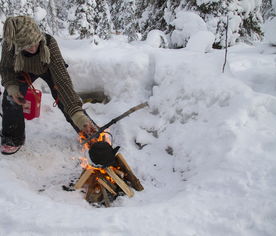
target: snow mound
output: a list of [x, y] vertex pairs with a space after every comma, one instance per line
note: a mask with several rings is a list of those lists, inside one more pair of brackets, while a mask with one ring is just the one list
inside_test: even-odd
[[171, 22], [171, 25], [175, 26], [175, 30], [172, 32], [171, 39], [171, 43], [177, 47], [181, 47], [185, 46], [188, 40], [191, 36], [199, 31], [206, 31], [207, 27], [203, 19], [198, 15], [194, 13], [190, 12], [187, 12], [181, 11], [176, 14], [176, 19]]
[[212, 46], [215, 40], [215, 35], [212, 33], [208, 31], [200, 31], [191, 36], [187, 44], [186, 49], [204, 53], [209, 52], [212, 48]]
[[147, 36], [146, 43], [151, 46], [157, 48], [167, 48], [168, 46], [168, 41], [166, 37], [165, 33], [159, 30], [151, 30], [148, 34]]

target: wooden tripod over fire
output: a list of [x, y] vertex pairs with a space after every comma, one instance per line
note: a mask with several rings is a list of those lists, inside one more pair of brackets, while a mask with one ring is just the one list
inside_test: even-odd
[[75, 185], [75, 189], [85, 188], [86, 190], [85, 199], [90, 203], [96, 203], [103, 202], [107, 208], [109, 207], [111, 202], [120, 194], [125, 194], [129, 197], [133, 197], [134, 193], [132, 189], [133, 188], [137, 191], [141, 191], [144, 189], [139, 180], [134, 174], [121, 153], [117, 153], [115, 157], [116, 157], [116, 161], [114, 165], [106, 168], [95, 168], [89, 165], [82, 173], [79, 179]]

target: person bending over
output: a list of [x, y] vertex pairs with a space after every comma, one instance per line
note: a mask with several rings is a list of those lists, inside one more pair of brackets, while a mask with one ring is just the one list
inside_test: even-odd
[[78, 95], [74, 90], [72, 82], [66, 68], [65, 63], [56, 40], [48, 34], [41, 32], [38, 26], [32, 18], [27, 16], [7, 17], [4, 24], [3, 31], [2, 54], [0, 64], [1, 85], [5, 88], [3, 96], [2, 105], [3, 114], [2, 123], [1, 150], [2, 154], [12, 154], [18, 151], [25, 141], [25, 124], [23, 110], [24, 102], [24, 97], [29, 86], [23, 74], [24, 72], [29, 74], [30, 82], [34, 82], [38, 77], [42, 78], [48, 85], [51, 91], [53, 97], [57, 102], [58, 106], [63, 113], [66, 119], [73, 127], [77, 132], [82, 131], [89, 135], [93, 134], [98, 128], [94, 122], [90, 119], [82, 108], [82, 103]]

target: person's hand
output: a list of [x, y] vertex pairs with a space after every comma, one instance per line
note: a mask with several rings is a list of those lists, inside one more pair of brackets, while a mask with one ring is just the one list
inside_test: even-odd
[[95, 126], [91, 120], [89, 120], [89, 121], [85, 123], [83, 127], [84, 127], [82, 131], [88, 135], [89, 136], [90, 136], [97, 132], [98, 131], [98, 127]]
[[15, 85], [11, 85], [6, 88], [8, 95], [12, 97], [14, 102], [18, 104], [19, 105], [24, 105], [26, 102], [23, 96], [20, 92], [19, 90], [19, 86]]
[[19, 88], [17, 85], [11, 85], [7, 87], [7, 89], [8, 95], [12, 97], [15, 103], [17, 103], [19, 105], [24, 105], [26, 102], [26, 100], [25, 100], [23, 95], [20, 93]]
[[79, 111], [75, 113], [74, 113], [72, 117], [71, 118], [75, 125], [82, 131], [87, 135], [90, 136], [94, 134], [94, 133], [98, 131], [98, 127], [95, 125], [93, 123], [89, 118], [88, 116], [83, 113], [85, 112]]

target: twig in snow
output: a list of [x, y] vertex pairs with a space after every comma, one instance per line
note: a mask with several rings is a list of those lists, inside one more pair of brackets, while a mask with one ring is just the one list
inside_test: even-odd
[[225, 68], [227, 60], [228, 46], [228, 32], [229, 20], [229, 16], [227, 16], [226, 32], [225, 47], [225, 58], [223, 66], [222, 73], [224, 73]]

